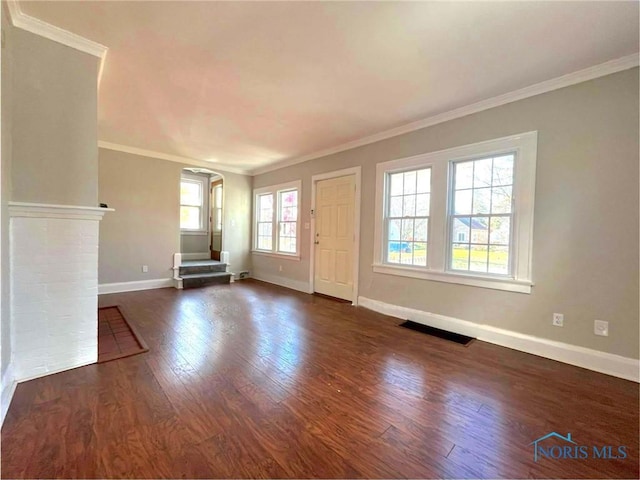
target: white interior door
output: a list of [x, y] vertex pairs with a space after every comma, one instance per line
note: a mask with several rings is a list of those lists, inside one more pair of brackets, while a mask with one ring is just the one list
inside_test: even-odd
[[316, 185], [315, 212], [315, 238], [314, 291], [320, 293], [339, 298], [353, 301], [354, 229], [355, 220], [354, 216], [355, 208], [355, 174], [347, 176], [318, 181]]

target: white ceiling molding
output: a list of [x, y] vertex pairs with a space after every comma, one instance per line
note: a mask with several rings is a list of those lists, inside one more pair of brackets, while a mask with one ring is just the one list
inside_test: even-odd
[[504, 94], [417, 121], [384, 131], [333, 147], [317, 151], [303, 156], [285, 160], [251, 170], [250, 175], [258, 175], [318, 158], [330, 155], [383, 140], [479, 112], [524, 99], [622, 71], [637, 67], [639, 63], [639, 54], [633, 54], [597, 65]]
[[100, 65], [98, 75], [98, 85], [99, 87], [106, 56], [108, 51], [108, 47], [75, 34], [23, 13], [17, 0], [7, 0], [10, 19], [13, 26], [83, 52], [94, 56], [100, 58]]
[[249, 171], [205, 161], [154, 151], [103, 141], [98, 141], [98, 147], [100, 148], [132, 154], [141, 156], [169, 161], [194, 166], [204, 167], [217, 173], [234, 173], [244, 175], [250, 175]]

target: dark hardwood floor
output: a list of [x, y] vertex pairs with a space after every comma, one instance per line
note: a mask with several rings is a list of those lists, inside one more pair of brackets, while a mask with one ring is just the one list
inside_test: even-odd
[[[19, 384], [2, 430], [2, 474], [3, 478], [101, 477], [157, 478], [206, 477], [350, 477], [509, 477], [617, 477], [638, 478], [638, 384], [477, 341], [466, 347], [396, 326], [401, 321], [328, 299], [299, 293], [255, 281], [181, 291], [170, 289], [100, 296], [100, 306], [122, 305], [151, 350], [146, 353], [102, 364], [97, 364]], [[571, 437], [580, 446], [626, 445], [627, 459], [540, 459], [535, 463], [531, 442], [552, 431]], [[548, 445], [564, 446], [550, 438]]]

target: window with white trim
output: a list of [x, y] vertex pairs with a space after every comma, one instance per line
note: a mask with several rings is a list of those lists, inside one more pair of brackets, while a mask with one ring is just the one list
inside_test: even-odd
[[299, 256], [299, 243], [300, 211], [299, 204], [301, 185], [300, 181], [268, 187], [254, 190], [254, 233], [253, 252], [258, 253], [264, 253], [277, 255], [294, 256]]
[[373, 268], [375, 272], [526, 293], [530, 292], [532, 284], [531, 262], [537, 131], [377, 164], [376, 215]]
[[180, 189], [180, 228], [183, 233], [196, 232], [206, 232], [208, 228], [205, 221], [206, 217], [206, 196], [208, 193], [206, 186], [209, 178], [183, 175], [181, 178]]
[[484, 273], [502, 275], [510, 275], [512, 236], [511, 226], [513, 218], [513, 186], [515, 153], [500, 156], [460, 161], [451, 163], [452, 183], [450, 190], [450, 219], [451, 231], [447, 267], [453, 271]]
[[385, 220], [386, 234], [386, 245], [385, 253], [387, 263], [422, 266], [427, 266], [427, 244], [431, 180], [431, 168], [420, 169], [393, 173], [389, 173], [387, 178], [388, 192]]

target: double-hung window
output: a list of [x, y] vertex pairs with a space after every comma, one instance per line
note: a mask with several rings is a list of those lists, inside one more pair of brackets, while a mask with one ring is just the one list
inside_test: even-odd
[[261, 188], [254, 191], [254, 234], [253, 249], [254, 253], [263, 253], [299, 257], [300, 200], [301, 182], [296, 182]]
[[450, 193], [450, 222], [451, 233], [449, 243], [448, 268], [453, 271], [508, 275], [511, 271], [512, 222], [514, 213], [513, 204], [513, 190], [515, 153], [508, 153], [493, 157], [453, 162], [451, 166], [452, 182]]
[[529, 293], [532, 285], [531, 262], [537, 132], [527, 133], [378, 164], [374, 253], [374, 272], [520, 292]]
[[420, 169], [388, 174], [387, 181], [389, 191], [385, 217], [386, 235], [385, 255], [387, 263], [407, 265], [426, 266], [431, 179], [431, 171], [429, 167]]
[[182, 174], [180, 186], [180, 228], [182, 233], [206, 233], [208, 229], [206, 210], [208, 190], [208, 177]]

